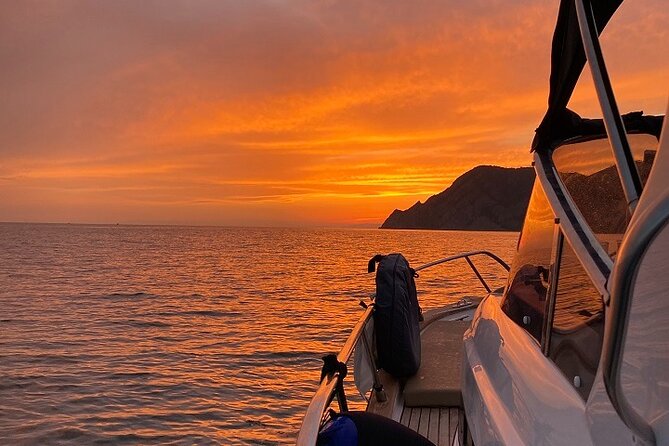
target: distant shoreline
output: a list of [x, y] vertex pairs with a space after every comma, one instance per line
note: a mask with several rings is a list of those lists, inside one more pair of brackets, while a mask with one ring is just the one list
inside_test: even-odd
[[8, 225], [59, 226], [79, 226], [112, 227], [163, 227], [168, 228], [172, 227], [187, 228], [210, 228], [233, 229], [265, 229], [284, 230], [288, 229], [301, 230], [332, 230], [393, 231], [403, 231], [407, 232], [411, 231], [450, 232], [473, 232], [514, 233], [520, 231], [500, 229], [451, 229], [429, 228], [392, 228], [349, 226], [286, 226], [250, 226], [216, 225], [180, 224], [122, 223], [72, 223], [50, 222], [26, 222], [0, 221], [0, 225]]
[[419, 201], [406, 210], [394, 209], [379, 228], [383, 229], [409, 229], [517, 232], [521, 229], [534, 180], [534, 170], [530, 167], [511, 168], [496, 166], [482, 165], [474, 168], [460, 176], [445, 190], [428, 198], [424, 203]]

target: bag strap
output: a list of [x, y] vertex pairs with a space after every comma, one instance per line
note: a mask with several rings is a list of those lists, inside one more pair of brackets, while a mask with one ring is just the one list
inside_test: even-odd
[[368, 265], [368, 273], [372, 273], [375, 272], [375, 264], [379, 262], [386, 256], [381, 254], [377, 254], [369, 260]]

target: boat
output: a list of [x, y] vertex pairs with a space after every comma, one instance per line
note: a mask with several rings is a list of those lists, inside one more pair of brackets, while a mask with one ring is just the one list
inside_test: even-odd
[[[410, 444], [402, 439], [407, 429], [420, 440], [412, 444], [457, 445], [640, 445], [669, 444], [669, 174], [669, 126], [663, 116], [645, 115], [641, 112], [619, 113], [598, 37], [623, 0], [561, 0], [552, 45], [548, 107], [530, 145], [536, 177], [514, 258], [510, 265], [486, 250], [456, 254], [415, 268], [426, 275], [434, 265], [466, 261], [484, 289], [479, 298], [467, 299], [426, 313], [420, 325], [421, 359], [419, 370], [411, 377], [396, 377], [379, 367], [374, 327], [375, 302], [361, 302], [364, 311], [338, 355], [326, 358], [318, 387], [306, 411], [296, 442], [299, 446], [327, 444], [320, 435], [344, 416], [368, 433], [357, 444]], [[586, 120], [566, 107], [585, 64], [590, 69], [602, 117]], [[344, 379], [350, 379], [346, 366], [354, 356], [354, 379], [368, 400], [365, 416], [349, 415]], [[479, 255], [492, 258], [509, 273], [505, 288], [492, 290], [473, 262]]]

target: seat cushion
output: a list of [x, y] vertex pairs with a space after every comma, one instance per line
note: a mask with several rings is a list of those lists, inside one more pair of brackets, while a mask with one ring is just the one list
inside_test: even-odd
[[420, 367], [417, 373], [408, 379], [405, 385], [404, 392], [405, 405], [411, 407], [462, 407], [461, 378], [463, 339], [464, 333], [470, 325], [472, 321], [436, 321], [429, 325], [421, 337], [421, 348], [422, 354]]

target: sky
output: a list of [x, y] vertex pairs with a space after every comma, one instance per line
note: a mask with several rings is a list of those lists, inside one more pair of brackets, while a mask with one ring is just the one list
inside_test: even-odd
[[[409, 1], [333, 0], [33, 1], [3, 2], [0, 8], [0, 221], [279, 226], [378, 226], [394, 208], [403, 209], [444, 189], [459, 175], [479, 164], [525, 166], [530, 164], [529, 144], [546, 108], [551, 39], [559, 2], [542, 0], [492, 1], [431, 0]], [[602, 44], [621, 110], [664, 114], [669, 94], [669, 10], [663, 0], [627, 0], [605, 31]], [[599, 117], [594, 91], [586, 72], [569, 106], [586, 117]]]

